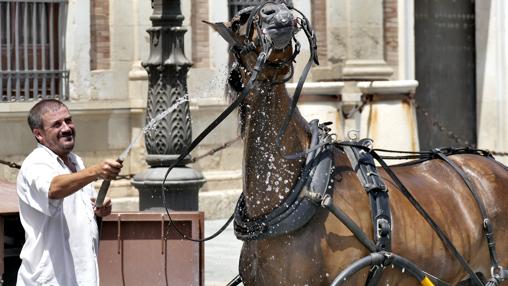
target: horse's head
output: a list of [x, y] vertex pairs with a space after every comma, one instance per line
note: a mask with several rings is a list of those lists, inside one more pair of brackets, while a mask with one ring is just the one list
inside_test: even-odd
[[261, 6], [257, 15], [259, 23], [258, 27], [260, 32], [273, 44], [273, 48], [277, 50], [282, 50], [289, 46], [290, 44], [296, 28], [293, 15], [290, 9], [284, 4], [267, 3]]
[[230, 83], [238, 92], [245, 85], [255, 71], [258, 80], [269, 80], [273, 83], [281, 83], [291, 79], [293, 68], [293, 61], [299, 51], [299, 45], [294, 36], [301, 28], [309, 30], [308, 20], [303, 16], [299, 17], [293, 15], [294, 11], [301, 13], [293, 8], [288, 6], [285, 1], [269, 1], [259, 5], [246, 8], [238, 12], [229, 22], [207, 23], [215, 30], [229, 43], [231, 51], [236, 56], [236, 63], [233, 67], [230, 77]]

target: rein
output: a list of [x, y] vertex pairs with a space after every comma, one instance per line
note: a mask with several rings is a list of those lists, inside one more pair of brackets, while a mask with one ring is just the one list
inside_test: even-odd
[[[302, 21], [301, 25], [308, 39], [311, 52], [310, 56], [303, 70], [294, 92], [290, 109], [280, 129], [275, 142], [276, 146], [281, 146], [281, 141], [296, 108], [305, 80], [313, 62], [319, 66], [317, 51], [317, 44], [315, 34], [307, 18], [299, 10], [292, 8], [296, 11], [302, 16]], [[281, 153], [281, 148], [278, 148], [280, 156], [284, 158], [289, 160], [293, 160], [301, 158], [307, 155], [311, 151], [307, 150], [295, 154], [287, 155]]]
[[166, 187], [165, 189], [165, 184], [167, 177], [173, 168], [181, 164], [185, 158], [202, 140], [226, 118], [245, 98], [254, 84], [258, 74], [265, 62], [271, 52], [271, 48], [267, 46], [267, 49], [260, 53], [257, 59], [256, 65], [249, 81], [242, 91], [241, 95], [222, 113], [201, 133], [197, 136], [187, 148], [167, 170], [162, 183], [162, 194], [163, 204], [171, 224], [184, 239], [199, 242], [207, 241], [213, 238], [223, 231], [231, 221], [232, 217], [228, 220], [228, 223], [215, 234], [205, 239], [191, 239], [181, 232], [172, 222], [166, 200], [165, 195]]

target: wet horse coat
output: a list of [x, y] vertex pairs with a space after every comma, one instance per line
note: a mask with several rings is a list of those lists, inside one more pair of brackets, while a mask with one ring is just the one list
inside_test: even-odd
[[[264, 66], [260, 70], [240, 108], [243, 127], [244, 153], [244, 179], [243, 188], [246, 215], [254, 219], [266, 215], [282, 204], [300, 178], [305, 164], [304, 159], [288, 159], [282, 154], [293, 154], [309, 148], [311, 135], [306, 121], [297, 111], [292, 115], [282, 138], [280, 132], [286, 116], [291, 111], [292, 101], [285, 88], [284, 81], [291, 69], [290, 64], [285, 59], [291, 58], [293, 51], [289, 45], [271, 51]], [[356, 260], [367, 255], [368, 251], [351, 232], [334, 216], [322, 207], [305, 226], [293, 232], [270, 238], [245, 241], [241, 253], [239, 271], [245, 285], [329, 285], [339, 273]], [[482, 224], [482, 218], [477, 204], [461, 177], [442, 160], [435, 159], [392, 167], [393, 171], [416, 199], [444, 231], [475, 272], [480, 272], [489, 277], [490, 269], [489, 254]], [[463, 268], [445, 247], [432, 228], [400, 192], [397, 186], [384, 170], [378, 170], [388, 189], [390, 200], [392, 224], [392, 252], [412, 261], [427, 272], [454, 285], [468, 277]], [[474, 154], [462, 154], [448, 157], [459, 166], [473, 184], [493, 224], [500, 265], [508, 266], [508, 172], [505, 166], [490, 158]], [[329, 191], [333, 199], [333, 204], [345, 211], [352, 220], [369, 236], [373, 236], [369, 199], [344, 151], [337, 146], [333, 146], [333, 189]], [[257, 19], [260, 23], [264, 17], [276, 17], [285, 4], [267, 4], [260, 8], [257, 15], [247, 18], [250, 14], [237, 16], [221, 28], [219, 23], [210, 24], [226, 38], [230, 37], [239, 43], [258, 37], [263, 32], [262, 28], [249, 32], [249, 22]], [[388, 268], [384, 272], [378, 285], [419, 285], [418, 281], [397, 269]], [[238, 72], [245, 86], [256, 65], [260, 49], [259, 44], [257, 49], [239, 53], [242, 68]], [[351, 278], [347, 285], [365, 285], [368, 269]]]

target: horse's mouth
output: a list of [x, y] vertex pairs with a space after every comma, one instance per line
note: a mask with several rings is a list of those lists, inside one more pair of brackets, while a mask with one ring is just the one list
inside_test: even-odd
[[295, 28], [292, 22], [288, 22], [288, 23], [283, 25], [277, 24], [268, 26], [263, 29], [263, 33], [268, 36], [272, 40], [275, 49], [282, 49], [289, 45], [294, 34]]
[[268, 31], [274, 30], [278, 30], [282, 29], [283, 30], [294, 29], [295, 27], [295, 26], [292, 21], [288, 21], [287, 23], [281, 24], [272, 24], [265, 27], [264, 29]]

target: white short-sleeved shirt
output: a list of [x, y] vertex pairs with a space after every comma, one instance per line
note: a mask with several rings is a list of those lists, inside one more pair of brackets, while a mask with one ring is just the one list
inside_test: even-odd
[[[92, 183], [71, 195], [62, 199], [49, 199], [48, 194], [50, 183], [55, 176], [72, 173], [71, 171], [58, 156], [45, 146], [38, 144], [37, 148], [24, 160], [17, 178], [17, 191], [19, 199], [20, 219], [25, 231], [26, 241], [19, 256], [22, 260], [17, 279], [17, 285], [60, 285], [64, 286], [85, 285], [98, 285], [99, 281], [97, 260], [98, 240], [98, 230], [91, 201], [95, 193]], [[68, 155], [78, 171], [85, 167], [80, 157], [72, 153]]]

